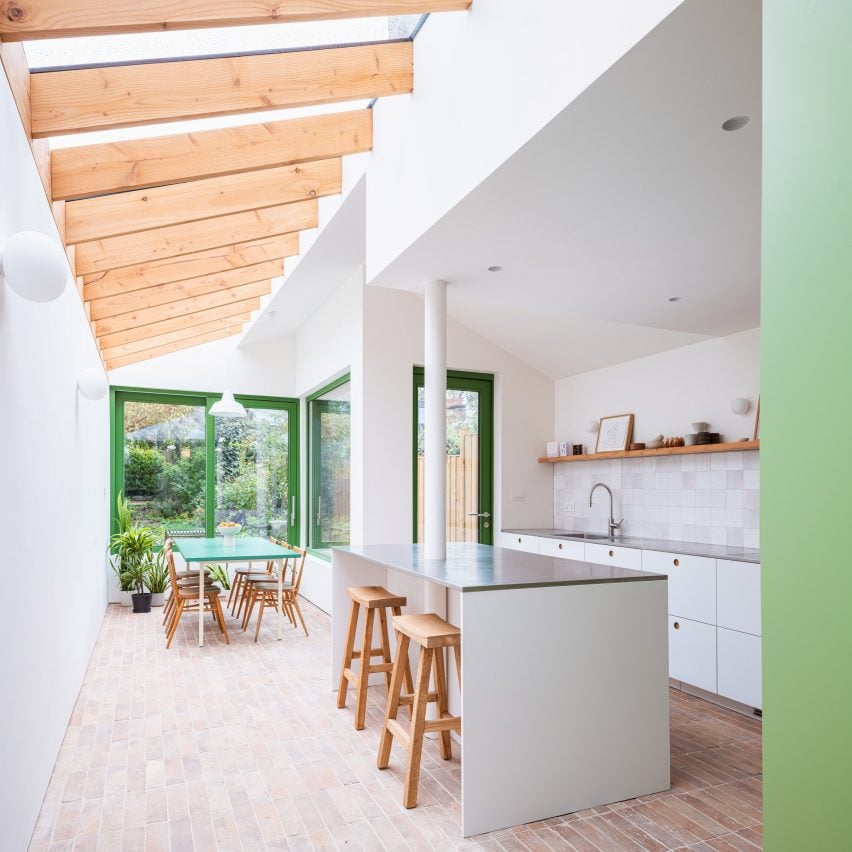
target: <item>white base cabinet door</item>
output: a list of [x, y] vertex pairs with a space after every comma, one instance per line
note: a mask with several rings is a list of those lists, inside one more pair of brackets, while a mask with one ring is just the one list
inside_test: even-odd
[[761, 635], [761, 577], [759, 564], [721, 560], [717, 560], [717, 584], [718, 610], [717, 623], [721, 627], [758, 636]]
[[540, 553], [544, 555], [554, 556], [560, 558], [584, 561], [585, 557], [585, 546], [583, 542], [570, 540], [562, 540], [550, 538], [540, 538]]
[[609, 544], [591, 543], [586, 542], [585, 547], [585, 561], [600, 564], [605, 564], [640, 571], [642, 570], [642, 550], [615, 546]]
[[719, 627], [717, 639], [718, 671], [718, 694], [756, 708], [762, 708], [761, 671], [761, 637], [726, 629]]
[[716, 627], [687, 619], [669, 615], [669, 674], [672, 679], [679, 680], [710, 692], [717, 692]]
[[513, 549], [531, 553], [539, 553], [541, 539], [536, 536], [500, 532], [500, 546], [504, 548]]
[[716, 559], [652, 551], [643, 551], [643, 569], [650, 572], [667, 574], [669, 579], [668, 588], [669, 599], [668, 612], [683, 618], [710, 624], [716, 624], [717, 607], [716, 592]]

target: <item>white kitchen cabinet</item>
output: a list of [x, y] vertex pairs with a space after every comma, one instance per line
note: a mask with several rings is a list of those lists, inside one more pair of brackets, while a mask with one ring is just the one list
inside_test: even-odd
[[667, 574], [669, 578], [668, 593], [669, 598], [668, 609], [669, 613], [683, 618], [716, 625], [716, 559], [653, 551], [643, 551], [643, 570], [651, 572]]
[[620, 547], [608, 544], [585, 542], [585, 561], [616, 566], [636, 570], [642, 570], [642, 551], [638, 549]]
[[717, 692], [717, 666], [716, 627], [711, 625], [675, 616], [669, 616], [669, 673], [672, 678], [711, 692]]
[[506, 548], [532, 553], [540, 553], [540, 537], [516, 533], [500, 532], [500, 546]]
[[756, 708], [762, 708], [761, 669], [761, 637], [719, 627], [717, 631], [718, 694]]
[[761, 635], [761, 593], [760, 564], [717, 560], [717, 624], [721, 627], [757, 636]]
[[585, 546], [583, 542], [579, 541], [550, 538], [540, 538], [540, 553], [561, 558], [584, 561], [585, 557]]

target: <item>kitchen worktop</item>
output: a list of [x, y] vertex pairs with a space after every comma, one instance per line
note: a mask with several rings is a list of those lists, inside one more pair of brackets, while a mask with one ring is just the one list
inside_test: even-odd
[[421, 545], [414, 544], [353, 546], [333, 548], [333, 552], [340, 552], [355, 555], [381, 566], [416, 576], [461, 592], [469, 592], [519, 588], [665, 580], [664, 575], [590, 563], [478, 544], [457, 542], [447, 544], [447, 558], [443, 560], [425, 560]]
[[561, 529], [512, 529], [503, 529], [504, 533], [586, 542], [592, 544], [610, 545], [629, 548], [746, 562], [760, 563], [760, 553], [759, 549], [691, 542], [684, 542], [661, 539], [622, 536], [617, 536], [613, 539], [605, 538], [584, 538], [582, 533]]

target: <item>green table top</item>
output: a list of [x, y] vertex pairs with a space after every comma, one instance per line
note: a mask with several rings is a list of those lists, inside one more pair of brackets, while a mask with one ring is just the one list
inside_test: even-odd
[[296, 558], [300, 556], [299, 552], [276, 545], [261, 537], [236, 537], [234, 546], [225, 546], [223, 536], [213, 538], [198, 538], [174, 539], [174, 547], [183, 557], [186, 562], [232, 562], [263, 561]]

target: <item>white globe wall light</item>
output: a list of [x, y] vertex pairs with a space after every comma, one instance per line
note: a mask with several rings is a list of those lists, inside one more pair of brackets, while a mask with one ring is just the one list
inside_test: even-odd
[[593, 434], [597, 432], [599, 424], [599, 420], [587, 420], [584, 425], [587, 432]]
[[84, 398], [94, 401], [101, 399], [106, 395], [109, 387], [106, 377], [101, 369], [95, 368], [89, 368], [82, 371], [78, 377], [78, 391]]
[[750, 400], [743, 398], [736, 398], [731, 401], [731, 410], [734, 414], [743, 415], [749, 411], [750, 407]]
[[13, 235], [6, 243], [0, 255], [0, 271], [8, 284], [19, 296], [30, 301], [41, 303], [53, 301], [61, 295], [65, 288], [69, 275], [67, 259], [61, 247], [42, 233], [34, 231], [22, 231]]

